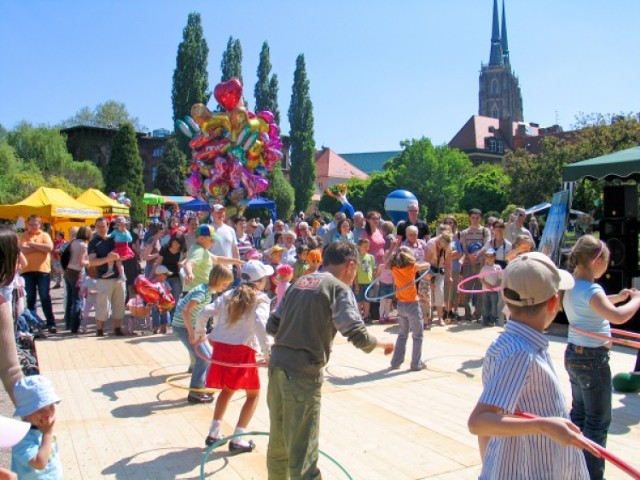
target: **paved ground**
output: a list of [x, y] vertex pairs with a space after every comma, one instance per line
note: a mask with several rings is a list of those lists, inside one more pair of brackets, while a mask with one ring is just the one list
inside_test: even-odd
[[[480, 373], [484, 351], [502, 329], [465, 323], [459, 326], [435, 327], [425, 335], [423, 354], [429, 369], [418, 372], [387, 370], [389, 359], [377, 351], [367, 356], [337, 336], [323, 389], [321, 449], [342, 464], [352, 478], [369, 480], [390, 479], [470, 480], [477, 477], [480, 467], [476, 438], [467, 431], [466, 420], [481, 391]], [[50, 377], [63, 401], [60, 405], [57, 435], [67, 479], [198, 479], [206, 435], [213, 408], [209, 405], [190, 405], [185, 400], [186, 392], [167, 385], [168, 377], [185, 371], [187, 353], [172, 335], [142, 335], [130, 337], [69, 336], [60, 334], [38, 343], [42, 372]], [[637, 466], [637, 447], [640, 443], [640, 395], [615, 393], [608, 449]], [[204, 466], [205, 478], [238, 479], [265, 479], [266, 437], [256, 436], [256, 452], [230, 457], [225, 447], [213, 453]], [[565, 328], [557, 325], [549, 335], [550, 349], [568, 399], [569, 385], [562, 364]], [[616, 347], [612, 352], [613, 372], [628, 371], [635, 362], [635, 351]], [[250, 428], [268, 432], [268, 413], [263, 394]], [[242, 395], [238, 395], [230, 404], [223, 426], [223, 433], [231, 433], [242, 402]], [[342, 479], [347, 477], [325, 457], [320, 460], [324, 479]], [[374, 324], [370, 329], [377, 335], [395, 336], [396, 326]], [[627, 479], [627, 475], [609, 465], [607, 472], [608, 480]], [[265, 371], [260, 370], [261, 380], [266, 385]]]

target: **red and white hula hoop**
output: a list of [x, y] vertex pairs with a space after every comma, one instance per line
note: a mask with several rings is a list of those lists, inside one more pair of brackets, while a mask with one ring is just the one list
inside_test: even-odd
[[240, 368], [253, 368], [266, 367], [269, 365], [265, 362], [247, 363], [231, 363], [218, 361], [213, 359], [211, 354], [212, 354], [208, 340], [204, 340], [206, 341], [201, 343], [194, 346], [194, 352], [197, 357], [209, 363], [225, 367]]
[[[636, 341], [628, 340], [627, 339], [607, 336], [600, 334], [588, 331], [572, 325], [569, 327], [578, 333], [592, 338], [626, 346], [631, 348], [640, 349], [640, 342]], [[637, 339], [640, 339], [640, 334], [618, 329], [611, 329], [611, 334], [625, 336]]]
[[[603, 447], [589, 439], [581, 435], [583, 439], [593, 447], [603, 458], [616, 466], [636, 480], [640, 480], [640, 471], [615, 455], [610, 452]], [[522, 418], [531, 419], [542, 418], [532, 414], [523, 412], [515, 412], [515, 415]]]

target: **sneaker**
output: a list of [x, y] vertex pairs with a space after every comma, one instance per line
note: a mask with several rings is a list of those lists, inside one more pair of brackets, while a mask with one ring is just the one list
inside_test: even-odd
[[103, 274], [101, 278], [108, 278], [116, 274], [115, 273], [113, 270], [108, 270], [107, 272]]
[[57, 329], [55, 325], [53, 325], [48, 327], [48, 332], [52, 334], [56, 334], [57, 333]]
[[255, 448], [255, 443], [251, 440], [249, 440], [248, 445], [239, 445], [237, 444], [232, 441], [229, 443], [229, 452], [235, 454], [252, 452]]
[[126, 282], [127, 279], [126, 276], [119, 276], [117, 280], [118, 283], [122, 283]]
[[212, 403], [214, 398], [213, 395], [206, 394], [202, 394], [190, 393], [187, 398], [188, 402], [193, 404]]
[[87, 328], [83, 326], [82, 325], [79, 329], [79, 333], [82, 334], [86, 334], [87, 332]]
[[421, 362], [418, 366], [410, 368], [411, 371], [420, 371], [427, 368], [427, 366], [426, 362]]

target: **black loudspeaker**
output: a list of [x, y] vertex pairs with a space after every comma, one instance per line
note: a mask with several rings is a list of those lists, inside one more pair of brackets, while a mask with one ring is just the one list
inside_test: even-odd
[[628, 218], [637, 219], [638, 215], [638, 191], [636, 185], [608, 185], [604, 187], [603, 203], [604, 215], [605, 218]]
[[[598, 283], [603, 287], [607, 295], [616, 294], [624, 288], [628, 288], [631, 286], [630, 283], [630, 277], [626, 276], [622, 270], [614, 269], [609, 269], [599, 280], [598, 278]], [[626, 285], [625, 282], [629, 284], [629, 285]]]
[[630, 278], [635, 276], [638, 269], [638, 222], [635, 218], [631, 219], [605, 218], [600, 221], [600, 239], [605, 242], [610, 251], [609, 267], [612, 269], [624, 271], [626, 276]]

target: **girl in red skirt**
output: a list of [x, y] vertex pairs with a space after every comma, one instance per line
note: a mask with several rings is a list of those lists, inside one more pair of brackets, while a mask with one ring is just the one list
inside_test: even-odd
[[[270, 300], [263, 291], [268, 279], [274, 272], [273, 268], [257, 260], [250, 260], [241, 268], [241, 284], [233, 290], [218, 297], [215, 302], [203, 309], [197, 320], [195, 333], [198, 342], [204, 341], [206, 324], [209, 317], [214, 316], [213, 329], [207, 338], [213, 345], [212, 362], [209, 368], [206, 380], [206, 387], [221, 389], [216, 402], [212, 424], [205, 442], [208, 446], [222, 439], [221, 422], [230, 401], [236, 390], [245, 390], [246, 398], [241, 410], [234, 434], [244, 434], [258, 404], [260, 385], [257, 367], [241, 367], [222, 365], [215, 362], [232, 365], [256, 364], [256, 351], [261, 351], [268, 362], [269, 346], [267, 339], [266, 326], [270, 311]], [[255, 447], [254, 442], [237, 436], [228, 444], [231, 453], [251, 452]]]

